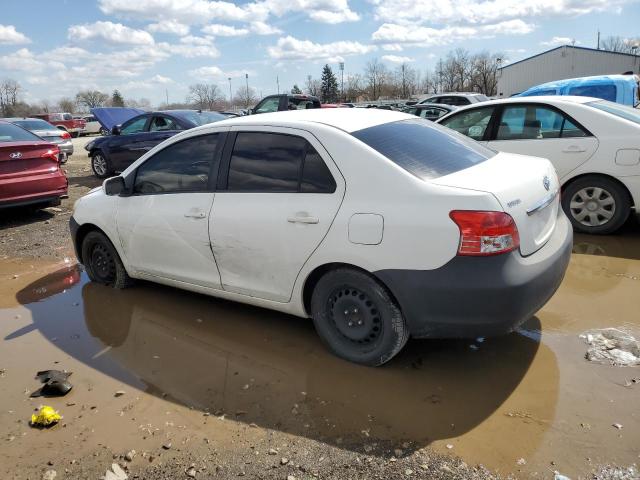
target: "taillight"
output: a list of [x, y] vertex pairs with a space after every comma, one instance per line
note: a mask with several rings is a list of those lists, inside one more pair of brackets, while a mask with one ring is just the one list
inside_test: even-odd
[[519, 234], [513, 218], [505, 212], [485, 211], [473, 211], [458, 210], [450, 212], [450, 217], [460, 229], [461, 236], [457, 255], [472, 256], [487, 256], [510, 252], [518, 248], [520, 243]]
[[71, 136], [68, 132], [64, 131], [65, 132], [62, 132], [61, 138], [65, 140], [72, 138], [71, 137]]
[[58, 147], [52, 147], [54, 148], [50, 148], [45, 152], [41, 154], [41, 158], [44, 158], [52, 160], [56, 162], [60, 161], [59, 160], [59, 155], [60, 151]]

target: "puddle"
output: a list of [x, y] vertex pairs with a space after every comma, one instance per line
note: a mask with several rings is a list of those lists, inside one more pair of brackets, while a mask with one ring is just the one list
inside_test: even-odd
[[[591, 328], [614, 326], [639, 327], [640, 295], [640, 237], [632, 235], [619, 237], [576, 237], [574, 253], [563, 285], [551, 302], [518, 333], [480, 343], [464, 341], [411, 341], [405, 350], [385, 367], [376, 369], [355, 366], [331, 356], [323, 347], [308, 320], [147, 283], [122, 291], [91, 284], [77, 267], [56, 265], [46, 276], [38, 268], [24, 267], [28, 275], [1, 278], [0, 326], [4, 344], [14, 346], [27, 342], [31, 348], [43, 341], [84, 366], [152, 396], [158, 404], [175, 404], [237, 421], [345, 447], [378, 441], [409, 442], [407, 452], [428, 445], [457, 454], [470, 463], [480, 463], [503, 472], [550, 472], [557, 469], [566, 474], [586, 473], [598, 462], [636, 463], [640, 452], [639, 388], [623, 387], [632, 370], [591, 364], [584, 359], [585, 346], [577, 334]], [[25, 370], [42, 369], [36, 358], [24, 358]], [[611, 426], [614, 422], [625, 425], [621, 431]], [[11, 288], [15, 304], [7, 300]], [[526, 466], [515, 463], [524, 457]], [[21, 318], [15, 312], [27, 310]]]

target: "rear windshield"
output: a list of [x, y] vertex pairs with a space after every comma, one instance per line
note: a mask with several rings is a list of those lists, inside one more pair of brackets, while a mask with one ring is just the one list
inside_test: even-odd
[[639, 124], [640, 124], [640, 112], [638, 109], [608, 101], [588, 102], [586, 105], [609, 113], [633, 122]]
[[306, 109], [321, 108], [320, 101], [309, 98], [304, 98], [288, 97], [289, 110], [298, 109], [296, 110]]
[[177, 112], [173, 111], [175, 112], [170, 112], [175, 116], [184, 119], [193, 123], [197, 126], [203, 125], [216, 122], [227, 118], [226, 116], [216, 112], [204, 111], [200, 112], [196, 111], [185, 111]]
[[42, 139], [24, 129], [12, 124], [0, 123], [0, 142], [32, 141], [41, 141]]
[[352, 135], [417, 177], [426, 180], [450, 174], [482, 162], [494, 156], [496, 152], [487, 148], [465, 136], [423, 119], [417, 118], [388, 123], [353, 132]]
[[28, 130], [58, 130], [56, 127], [43, 120], [17, 120], [12, 122], [12, 123], [21, 127]]

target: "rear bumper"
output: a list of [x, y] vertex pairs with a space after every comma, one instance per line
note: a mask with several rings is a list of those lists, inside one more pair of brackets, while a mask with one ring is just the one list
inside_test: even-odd
[[382, 270], [375, 273], [388, 287], [398, 301], [412, 336], [418, 338], [435, 337], [440, 338], [453, 337], [458, 338], [500, 335], [512, 331], [536, 313], [553, 295], [562, 281], [571, 255], [573, 235], [570, 223], [564, 214], [560, 211], [554, 233], [545, 246], [530, 256], [524, 257], [517, 251], [507, 254], [488, 257], [473, 257], [457, 256], [441, 268], [426, 271], [410, 270]]
[[11, 207], [15, 206], [59, 201], [60, 198], [66, 196], [68, 192], [68, 180], [62, 171], [57, 168], [56, 172], [30, 175], [0, 180], [0, 207]]

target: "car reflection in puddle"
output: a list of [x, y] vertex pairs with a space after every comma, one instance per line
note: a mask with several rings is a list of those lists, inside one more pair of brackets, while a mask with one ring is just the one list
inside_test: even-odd
[[[29, 293], [63, 276], [63, 272], [57, 272], [23, 289], [17, 296], [32, 312], [33, 326], [65, 352], [99, 371], [173, 402], [260, 426], [345, 446], [366, 436], [372, 439], [411, 441], [416, 449], [435, 440], [459, 436], [471, 430], [493, 414], [513, 393], [527, 373], [540, 347], [537, 334], [514, 334], [477, 343], [471, 349], [469, 341], [414, 341], [393, 361], [381, 368], [366, 368], [337, 359], [324, 349], [310, 322], [278, 313], [142, 282], [127, 290], [118, 290], [87, 282], [84, 273], [81, 282], [64, 295], [40, 296]], [[557, 367], [555, 363], [544, 372], [552, 397], [544, 400], [545, 418], [552, 418], [557, 394]], [[540, 332], [540, 322], [534, 317], [526, 325], [527, 332]]]

